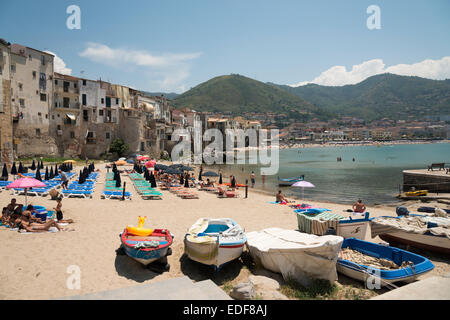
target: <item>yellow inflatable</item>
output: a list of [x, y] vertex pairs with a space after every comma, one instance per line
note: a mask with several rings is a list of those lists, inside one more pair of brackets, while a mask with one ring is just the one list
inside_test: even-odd
[[138, 221], [138, 227], [131, 226], [127, 226], [127, 228], [126, 228], [129, 234], [139, 236], [149, 236], [152, 234], [153, 230], [154, 229], [144, 229], [143, 226], [145, 222], [146, 217], [143, 217], [139, 216]]

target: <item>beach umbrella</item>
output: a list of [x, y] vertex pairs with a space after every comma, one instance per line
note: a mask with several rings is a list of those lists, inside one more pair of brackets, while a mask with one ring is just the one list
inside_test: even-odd
[[184, 165], [180, 163], [181, 164], [173, 164], [168, 167], [172, 168], [179, 168], [184, 166]]
[[45, 175], [44, 180], [49, 180], [49, 173], [48, 166], [47, 166], [45, 171]]
[[72, 171], [73, 169], [73, 164], [71, 163], [69, 163], [69, 171]]
[[55, 171], [54, 169], [55, 176], [58, 175], [58, 166], [59, 165], [55, 164]]
[[19, 163], [18, 173], [23, 173], [23, 169], [24, 170], [22, 162]]
[[75, 160], [67, 160], [62, 163], [72, 163], [72, 164], [76, 162]]
[[11, 169], [11, 174], [15, 176], [16, 174], [17, 176], [17, 171], [16, 164], [14, 161]]
[[130, 164], [134, 164], [134, 160], [130, 159], [127, 159], [126, 162]]
[[38, 181], [42, 181], [42, 179], [40, 171], [40, 167], [38, 167], [36, 171], [35, 179], [40, 180]]
[[204, 173], [203, 172], [202, 176], [211, 177], [217, 177], [220, 175], [215, 172], [211, 171], [208, 171]]
[[140, 161], [149, 160], [150, 160], [150, 157], [148, 156], [137, 156], [136, 159]]
[[92, 164], [92, 170], [95, 171], [95, 165], [93, 161]]
[[54, 174], [52, 165], [49, 173], [50, 180], [51, 179], [53, 179], [55, 175]]
[[8, 180], [8, 173], [6, 163], [4, 163], [2, 174], [2, 178], [4, 178], [4, 180]]
[[157, 187], [156, 180], [155, 176], [154, 175], [152, 171], [150, 177], [151, 186], [152, 188], [156, 188]]
[[180, 170], [185, 171], [193, 171], [195, 170], [191, 167], [187, 166], [182, 166], [184, 167], [180, 167]]
[[219, 184], [222, 184], [223, 182], [222, 177], [222, 173], [220, 173]]
[[41, 159], [40, 168], [40, 169], [44, 169], [43, 161]]
[[202, 181], [202, 175], [203, 169], [201, 166], [199, 173], [199, 175], [198, 180], [201, 181]]
[[231, 182], [231, 186], [229, 187], [233, 188], [236, 188], [236, 180], [234, 176], [233, 175]]
[[21, 178], [18, 179], [14, 181], [10, 184], [5, 187], [9, 189], [13, 188], [20, 189], [24, 189], [25, 191], [25, 206], [27, 206], [27, 193], [28, 189], [35, 187], [46, 187], [46, 185], [40, 181], [32, 178], [26, 177], [20, 174]]
[[304, 188], [314, 188], [315, 186], [311, 183], [307, 181], [299, 181], [293, 184], [292, 183], [292, 187], [302, 187], [302, 199], [304, 199]]
[[127, 162], [123, 160], [119, 160], [115, 162], [115, 165], [120, 166], [128, 164], [127, 163]]
[[122, 157], [117, 160], [121, 161], [125, 161], [127, 159], [124, 157]]
[[154, 170], [164, 170], [168, 168], [168, 166], [161, 164], [155, 164], [154, 168], [156, 169]]
[[33, 158], [32, 166], [29, 168], [32, 170], [36, 170], [35, 160]]
[[156, 161], [152, 160], [147, 161], [145, 164], [144, 164], [146, 168], [154, 167], [156, 163]]
[[182, 174], [180, 174], [180, 185], [183, 185], [184, 183], [184, 179]]

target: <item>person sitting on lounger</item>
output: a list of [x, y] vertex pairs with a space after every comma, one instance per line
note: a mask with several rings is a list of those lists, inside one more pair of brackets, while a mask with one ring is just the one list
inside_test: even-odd
[[56, 208], [54, 208], [56, 212], [56, 215], [58, 223], [73, 223], [73, 220], [71, 219], [63, 219], [63, 214], [61, 209], [62, 207], [62, 199], [61, 197], [57, 199], [57, 204]]
[[281, 190], [280, 189], [276, 195], [276, 202], [283, 203], [287, 203], [289, 202], [287, 198], [283, 195]]
[[364, 213], [366, 209], [366, 206], [363, 204], [361, 199], [359, 199], [352, 207], [353, 211], [359, 213]]

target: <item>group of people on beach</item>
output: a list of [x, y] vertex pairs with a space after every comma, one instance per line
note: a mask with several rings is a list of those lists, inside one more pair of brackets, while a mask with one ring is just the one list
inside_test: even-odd
[[47, 220], [36, 217], [32, 214], [37, 214], [38, 212], [31, 204], [25, 207], [25, 210], [23, 204], [19, 204], [14, 197], [9, 204], [2, 209], [1, 225], [13, 229], [18, 228], [18, 231], [35, 232], [48, 232], [51, 227], [55, 227], [58, 231], [62, 229], [57, 223], [73, 223], [73, 219], [64, 219], [62, 212], [62, 199], [58, 197], [56, 208], [55, 206], [56, 219]]

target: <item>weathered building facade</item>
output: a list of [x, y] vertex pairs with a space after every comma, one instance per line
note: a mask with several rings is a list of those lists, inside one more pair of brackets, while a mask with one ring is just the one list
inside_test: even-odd
[[12, 162], [14, 158], [13, 147], [13, 127], [11, 105], [11, 100], [10, 61], [10, 51], [8, 43], [2, 39], [0, 39], [0, 162]]

